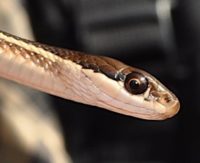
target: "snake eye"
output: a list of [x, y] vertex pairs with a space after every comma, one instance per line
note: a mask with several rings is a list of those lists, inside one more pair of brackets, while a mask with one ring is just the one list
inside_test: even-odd
[[127, 75], [124, 83], [125, 87], [127, 90], [129, 92], [133, 94], [141, 94], [145, 92], [147, 90], [148, 86], [148, 81], [146, 77], [140, 73], [136, 72], [133, 72]]

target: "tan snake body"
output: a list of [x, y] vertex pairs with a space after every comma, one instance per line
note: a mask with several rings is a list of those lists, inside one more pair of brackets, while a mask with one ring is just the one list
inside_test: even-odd
[[0, 76], [48, 93], [67, 99], [107, 109], [119, 113], [144, 119], [157, 120], [165, 119], [174, 115], [178, 112], [180, 105], [178, 100], [173, 93], [172, 93], [151, 75], [144, 71], [134, 68], [114, 59], [107, 57], [90, 55], [79, 52], [50, 46], [20, 38], [4, 32], [0, 32]]

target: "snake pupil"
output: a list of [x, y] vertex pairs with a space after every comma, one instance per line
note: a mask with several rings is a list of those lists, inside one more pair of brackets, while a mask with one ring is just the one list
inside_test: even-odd
[[148, 81], [146, 77], [140, 73], [138, 72], [133, 72], [127, 75], [125, 80], [124, 83], [126, 90], [132, 94], [141, 94], [145, 92], [147, 90], [148, 86]]
[[139, 87], [139, 82], [136, 80], [131, 80], [129, 84], [131, 89], [138, 89]]

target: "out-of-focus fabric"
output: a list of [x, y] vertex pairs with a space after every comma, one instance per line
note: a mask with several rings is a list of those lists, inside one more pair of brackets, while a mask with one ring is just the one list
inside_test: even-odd
[[[51, 105], [48, 100], [47, 96], [37, 91], [34, 91], [29, 88], [24, 87], [12, 82], [5, 80], [1, 79], [0, 82], [0, 148], [0, 162], [3, 163], [70, 163], [71, 160], [65, 148], [65, 144], [60, 125], [56, 115], [53, 111]], [[8, 0], [4, 1], [0, 1], [0, 28], [5, 31], [29, 39], [33, 40], [32, 30], [30, 26], [29, 17], [25, 9], [20, 1], [16, 0]]]

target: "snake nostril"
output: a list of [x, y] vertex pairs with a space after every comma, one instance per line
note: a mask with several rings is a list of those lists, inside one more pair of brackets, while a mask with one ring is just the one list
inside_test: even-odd
[[162, 103], [166, 103], [164, 104], [169, 103], [172, 101], [171, 97], [167, 94], [162, 94], [159, 99], [159, 101]]
[[157, 99], [159, 99], [157, 100], [161, 103], [169, 103], [173, 100], [172, 99], [169, 94], [168, 94], [164, 92], [160, 92], [154, 91], [150, 93], [153, 95], [151, 96], [153, 96]]
[[167, 97], [164, 97], [164, 99], [166, 102], [167, 103], [171, 102], [171, 98], [169, 96], [165, 96]]

